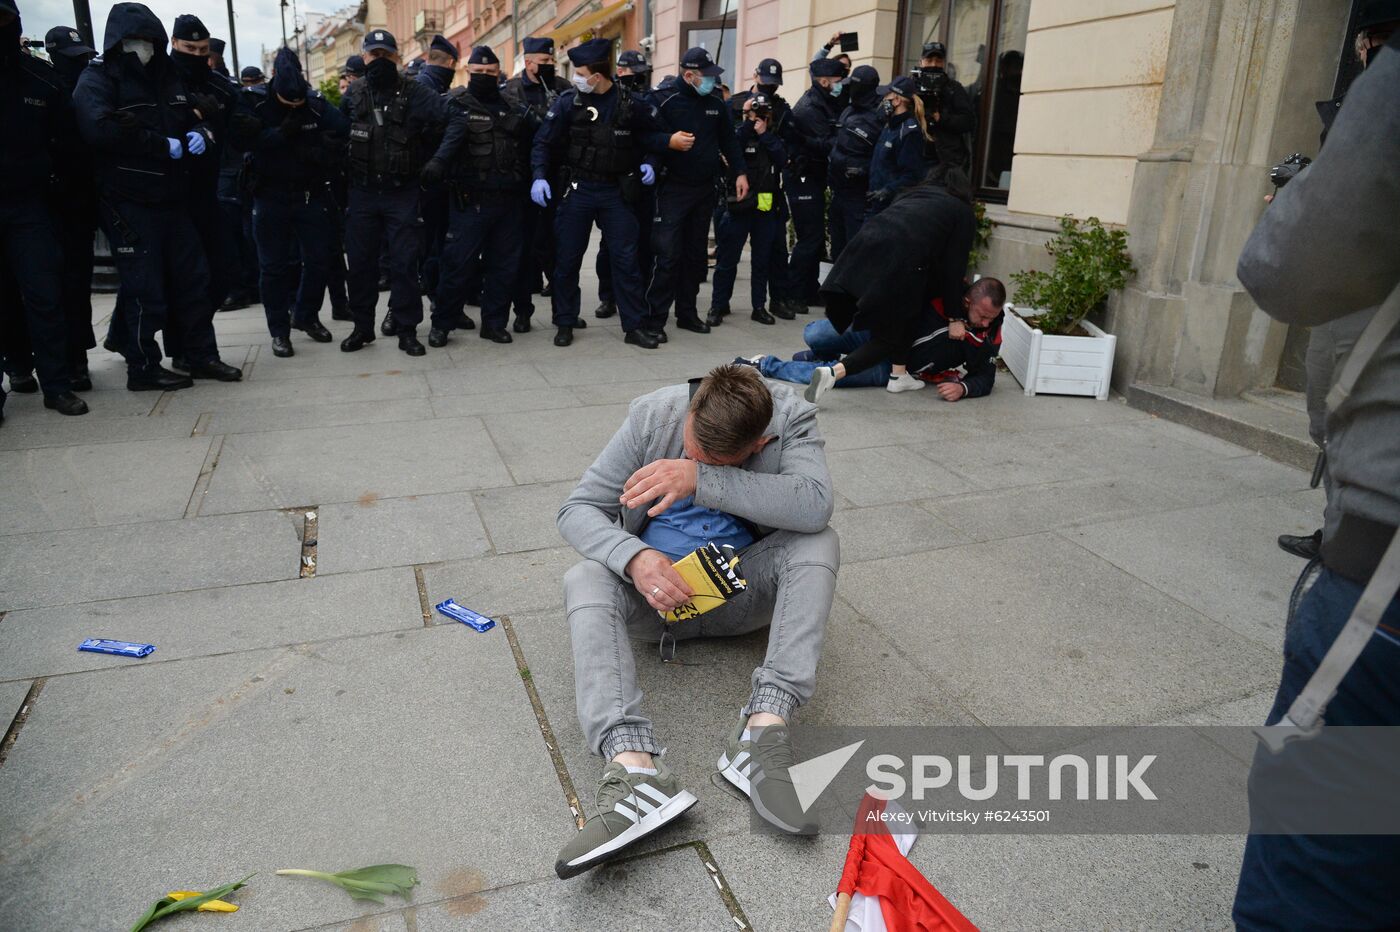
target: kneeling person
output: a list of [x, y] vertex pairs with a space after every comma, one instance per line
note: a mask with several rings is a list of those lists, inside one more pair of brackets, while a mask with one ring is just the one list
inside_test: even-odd
[[[659, 757], [662, 748], [644, 712], [629, 638], [657, 641], [663, 637], [732, 636], [770, 627], [767, 655], [751, 677], [751, 693], [731, 726], [717, 765], [722, 775], [749, 796], [760, 816], [791, 833], [813, 830], [796, 799], [789, 774], [793, 754], [786, 726], [796, 708], [810, 699], [839, 564], [839, 541], [829, 526], [834, 494], [813, 406], [744, 367], [724, 366], [714, 370], [697, 385], [669, 387], [634, 400], [626, 421], [561, 508], [557, 522], [562, 536], [585, 558], [565, 575], [565, 599], [574, 655], [577, 711], [588, 746], [607, 761], [597, 796], [599, 809], [562, 851], [555, 868], [560, 877], [570, 877], [608, 859], [693, 806], [696, 799]], [[666, 626], [659, 615], [686, 603], [693, 595], [671, 563], [711, 541], [740, 552], [739, 573], [748, 581], [745, 593], [700, 616]]]

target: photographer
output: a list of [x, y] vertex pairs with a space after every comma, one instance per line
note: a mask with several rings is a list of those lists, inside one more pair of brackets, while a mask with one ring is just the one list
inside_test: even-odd
[[961, 168], [965, 172], [970, 172], [971, 153], [967, 140], [975, 125], [975, 115], [968, 91], [946, 72], [947, 53], [945, 44], [936, 41], [924, 44], [919, 70], [913, 77], [927, 122], [929, 140], [925, 146], [924, 157], [941, 174], [951, 167]]

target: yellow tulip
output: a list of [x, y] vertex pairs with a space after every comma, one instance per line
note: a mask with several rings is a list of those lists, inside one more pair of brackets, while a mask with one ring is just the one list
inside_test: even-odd
[[[197, 911], [204, 911], [230, 913], [238, 910], [239, 906], [217, 899], [203, 903], [197, 907]], [[204, 895], [199, 891], [175, 891], [166, 894], [167, 898], [179, 901]]]

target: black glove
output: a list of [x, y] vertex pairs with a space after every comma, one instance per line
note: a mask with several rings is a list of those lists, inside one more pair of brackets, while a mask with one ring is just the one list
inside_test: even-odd
[[109, 119], [118, 126], [123, 129], [131, 129], [138, 127], [138, 120], [134, 113], [126, 110], [116, 110], [109, 114]]
[[293, 110], [286, 115], [279, 126], [279, 131], [288, 141], [292, 141], [296, 139], [302, 128], [303, 124], [297, 112]]
[[201, 119], [207, 121], [213, 119], [223, 111], [223, 105], [216, 95], [196, 92], [190, 92], [188, 96]]
[[436, 158], [429, 160], [423, 168], [420, 174], [420, 181], [425, 186], [433, 186], [438, 184], [442, 181], [445, 174], [445, 166], [443, 162]]

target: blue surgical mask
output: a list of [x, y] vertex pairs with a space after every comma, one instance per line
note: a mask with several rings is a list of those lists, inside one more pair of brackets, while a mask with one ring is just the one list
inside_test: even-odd
[[844, 81], [837, 81], [830, 86], [829, 93], [832, 97], [839, 97], [843, 91]]
[[697, 93], [701, 96], [706, 96], [712, 93], [716, 85], [717, 79], [715, 76], [703, 76], [700, 81], [699, 85], [695, 88]]

